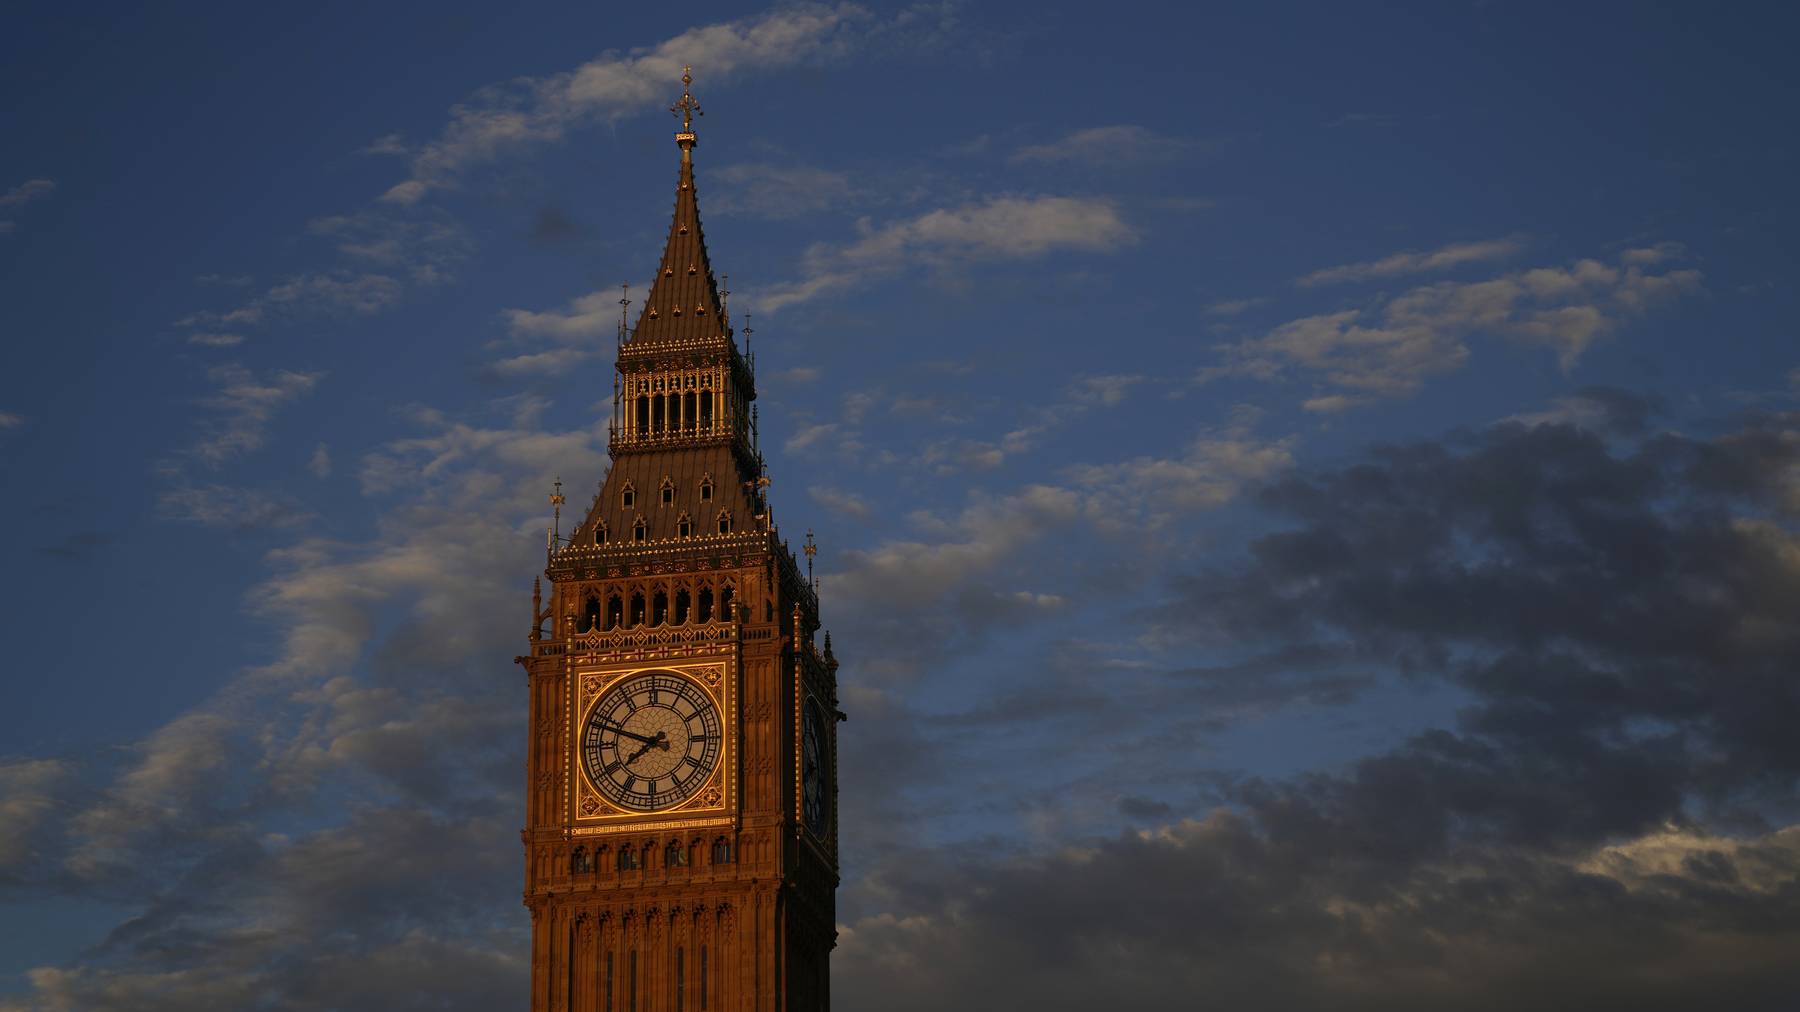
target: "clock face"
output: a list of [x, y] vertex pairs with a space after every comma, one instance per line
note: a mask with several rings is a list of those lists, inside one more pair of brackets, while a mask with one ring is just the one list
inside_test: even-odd
[[721, 721], [709, 696], [693, 681], [669, 671], [630, 676], [607, 691], [590, 713], [582, 730], [581, 753], [588, 777], [608, 800], [629, 811], [651, 811], [667, 808], [688, 799], [706, 783], [717, 764], [721, 749]]
[[808, 697], [802, 710], [801, 759], [801, 808], [805, 823], [814, 835], [823, 839], [828, 829], [828, 799], [826, 779], [827, 745], [826, 731], [822, 712], [816, 701]]

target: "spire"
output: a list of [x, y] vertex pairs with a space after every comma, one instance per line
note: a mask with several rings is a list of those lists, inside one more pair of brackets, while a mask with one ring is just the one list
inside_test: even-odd
[[656, 276], [628, 344], [641, 345], [651, 342], [692, 341], [726, 337], [723, 303], [710, 264], [699, 215], [691, 154], [698, 141], [693, 129], [693, 117], [703, 114], [698, 101], [691, 95], [691, 68], [683, 68], [684, 96], [673, 105], [670, 111], [682, 119], [683, 129], [674, 136], [682, 154], [672, 222], [663, 255], [657, 266]]

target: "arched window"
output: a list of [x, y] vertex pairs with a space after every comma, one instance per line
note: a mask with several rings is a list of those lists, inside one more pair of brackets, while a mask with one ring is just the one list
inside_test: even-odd
[[605, 629], [610, 630], [617, 628], [623, 621], [623, 601], [618, 594], [609, 595], [607, 605]]
[[684, 428], [691, 431], [695, 428], [696, 416], [696, 395], [690, 392], [683, 395], [683, 411], [682, 415]]
[[678, 589], [674, 598], [674, 608], [673, 625], [683, 625], [688, 622], [691, 610], [690, 595], [686, 589]]
[[651, 407], [651, 432], [659, 433], [664, 430], [665, 408], [666, 399], [662, 394], [652, 398]]
[[720, 590], [719, 616], [721, 621], [731, 622], [737, 620], [733, 610], [733, 588], [728, 585]]
[[589, 593], [585, 598], [581, 614], [577, 617], [576, 628], [578, 632], [584, 633], [594, 630], [600, 621], [601, 607], [597, 594]]
[[703, 623], [712, 621], [713, 615], [713, 593], [709, 586], [701, 589], [697, 596], [697, 621]]
[[622, 871], [634, 870], [639, 867], [637, 851], [630, 847], [622, 847], [617, 854], [617, 870]]
[[733, 856], [731, 844], [723, 837], [718, 837], [712, 845], [711, 864], [720, 865], [732, 863]]
[[641, 395], [636, 400], [636, 424], [635, 428], [638, 435], [642, 436], [649, 431], [650, 423], [650, 416], [649, 397]]
[[650, 625], [655, 626], [661, 626], [666, 622], [668, 614], [668, 597], [665, 591], [657, 590], [652, 599]]
[[713, 394], [708, 390], [701, 394], [699, 406], [699, 425], [702, 430], [708, 431], [712, 430], [713, 410]]
[[665, 847], [664, 856], [664, 867], [682, 867], [687, 865], [686, 852], [678, 842], [671, 842]]
[[590, 870], [587, 853], [585, 847], [578, 846], [571, 855], [570, 864], [570, 873], [584, 873]]
[[643, 624], [645, 613], [645, 601], [641, 592], [635, 592], [630, 599], [629, 621], [628, 626], [635, 627]]

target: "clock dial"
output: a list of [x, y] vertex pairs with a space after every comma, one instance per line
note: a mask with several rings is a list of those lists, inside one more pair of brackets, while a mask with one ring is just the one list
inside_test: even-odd
[[667, 808], [688, 799], [705, 784], [717, 764], [721, 749], [721, 721], [711, 699], [696, 683], [671, 671], [630, 676], [607, 691], [589, 714], [582, 731], [581, 750], [585, 770], [595, 787], [611, 802], [630, 811], [652, 811]]
[[822, 839], [826, 836], [828, 827], [828, 798], [826, 778], [827, 760], [827, 740], [823, 714], [815, 700], [808, 698], [802, 710], [801, 757], [801, 810], [806, 825], [814, 835]]

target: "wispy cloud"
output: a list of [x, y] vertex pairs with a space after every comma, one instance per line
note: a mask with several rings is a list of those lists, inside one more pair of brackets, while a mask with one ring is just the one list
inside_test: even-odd
[[577, 342], [615, 333], [620, 318], [619, 293], [614, 290], [600, 290], [574, 298], [563, 309], [538, 311], [519, 309], [506, 309], [501, 312], [511, 334], [522, 337], [540, 337], [562, 342]]
[[1586, 258], [1567, 266], [1529, 269], [1478, 282], [1440, 282], [1415, 288], [1367, 308], [1349, 309], [1290, 321], [1265, 335], [1221, 348], [1228, 362], [1200, 371], [1201, 382], [1229, 375], [1271, 380], [1297, 374], [1314, 380], [1320, 387], [1303, 405], [1315, 413], [1339, 411], [1375, 400], [1412, 394], [1429, 377], [1459, 369], [1469, 358], [1468, 338], [1482, 333], [1551, 347], [1563, 369], [1570, 369], [1592, 343], [1666, 298], [1699, 289], [1700, 273], [1686, 268], [1649, 273], [1626, 250], [1617, 266]]
[[312, 514], [289, 499], [268, 492], [217, 483], [195, 484], [184, 482], [164, 490], [158, 497], [159, 514], [163, 519], [229, 530], [278, 530], [302, 526], [312, 519]]
[[0, 207], [14, 207], [23, 206], [48, 195], [56, 189], [55, 181], [44, 178], [36, 178], [23, 182], [0, 195]]
[[961, 264], [1037, 258], [1060, 251], [1109, 252], [1135, 243], [1139, 236], [1111, 201], [1099, 198], [1005, 196], [930, 212], [877, 227], [866, 220], [859, 222], [860, 238], [847, 244], [816, 244], [805, 253], [801, 279], [763, 292], [754, 300], [760, 309], [774, 310], [854, 287], [918, 264], [940, 268]]
[[[679, 81], [684, 63], [702, 67], [709, 80], [725, 80], [741, 74], [783, 68], [851, 51], [872, 32], [884, 28], [868, 10], [850, 3], [836, 6], [785, 7], [764, 14], [693, 28], [651, 47], [607, 54], [566, 72], [489, 87], [451, 110], [450, 121], [436, 138], [420, 146], [413, 155], [411, 177], [387, 190], [382, 199], [399, 204], [414, 204], [433, 190], [454, 186], [464, 169], [534, 145], [558, 141], [577, 126], [665, 106], [671, 83]], [[383, 148], [402, 148], [399, 138], [384, 138]]]
[[263, 444], [269, 423], [282, 408], [310, 392], [325, 373], [278, 370], [261, 379], [238, 364], [214, 367], [208, 374], [219, 389], [202, 403], [219, 414], [207, 427], [206, 435], [192, 447], [193, 454], [203, 462], [214, 466], [258, 448]]
[[1166, 152], [1182, 147], [1182, 140], [1162, 136], [1142, 126], [1122, 124], [1086, 128], [1073, 131], [1051, 142], [1022, 147], [1009, 156], [1009, 161], [1015, 163], [1052, 163], [1067, 162], [1100, 163], [1138, 159], [1160, 151]]
[[709, 198], [707, 206], [713, 213], [771, 219], [790, 219], [825, 210], [843, 209], [855, 199], [856, 193], [847, 175], [815, 167], [800, 165], [739, 164], [720, 168], [708, 174], [721, 185], [720, 192]]
[[194, 332], [188, 335], [187, 340], [189, 344], [207, 347], [232, 347], [241, 344], [245, 339], [242, 335], [233, 333]]
[[1374, 261], [1338, 266], [1317, 271], [1297, 279], [1296, 284], [1303, 287], [1372, 280], [1443, 271], [1470, 264], [1496, 261], [1514, 256], [1524, 248], [1524, 241], [1516, 236], [1497, 239], [1450, 244], [1427, 252], [1399, 252]]
[[19, 427], [23, 425], [25, 420], [21, 415], [15, 413], [0, 411], [0, 430], [10, 429]]
[[[22, 207], [48, 195], [55, 190], [56, 185], [53, 180], [42, 178], [34, 178], [18, 185], [0, 195], [0, 208], [9, 208]], [[7, 234], [16, 230], [16, 223], [10, 220], [0, 220], [0, 234]]]

